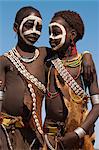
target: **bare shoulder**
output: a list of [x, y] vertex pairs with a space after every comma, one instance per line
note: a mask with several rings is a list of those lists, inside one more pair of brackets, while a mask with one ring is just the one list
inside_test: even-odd
[[92, 62], [93, 64], [93, 60], [92, 55], [89, 51], [84, 51], [82, 54], [83, 64], [87, 64], [86, 63], [90, 65]]
[[39, 50], [41, 55], [43, 56], [41, 57], [46, 57], [46, 47], [41, 46], [43, 47], [38, 47]]
[[48, 47], [45, 47], [43, 46], [38, 48], [40, 52], [40, 53], [44, 59], [49, 55], [50, 55], [51, 51], [52, 50]]
[[0, 57], [0, 66], [1, 66], [5, 67], [9, 65], [10, 61], [7, 59], [9, 58], [7, 58], [3, 55], [1, 56]]

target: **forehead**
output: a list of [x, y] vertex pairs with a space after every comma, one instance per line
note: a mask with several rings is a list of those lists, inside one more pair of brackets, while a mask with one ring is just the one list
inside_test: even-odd
[[36, 11], [31, 11], [24, 13], [22, 19], [19, 21], [23, 22], [21, 21], [25, 18], [31, 18], [28, 16], [34, 16], [38, 17], [42, 19], [40, 13]]
[[23, 25], [27, 23], [31, 23], [36, 20], [38, 22], [40, 23], [38, 24], [42, 24], [42, 19], [43, 18], [39, 17], [39, 14], [38, 16], [36, 15], [34, 14], [36, 13], [32, 13], [26, 17], [22, 20], [21, 24], [23, 24]]
[[67, 22], [61, 17], [56, 17], [52, 19], [51, 22], [51, 23], [55, 22], [63, 26], [65, 26], [63, 27], [67, 30], [69, 28], [70, 28]]
[[42, 19], [41, 16], [38, 12], [34, 11], [35, 12], [32, 12], [27, 16], [31, 15], [36, 16]]

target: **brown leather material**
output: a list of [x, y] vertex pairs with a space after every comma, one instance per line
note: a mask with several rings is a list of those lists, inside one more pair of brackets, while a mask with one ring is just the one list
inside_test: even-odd
[[[65, 104], [68, 110], [68, 115], [66, 121], [65, 133], [66, 132], [71, 132], [78, 127], [82, 125], [81, 124], [85, 119], [88, 113], [86, 106], [86, 100], [84, 103], [84, 100], [79, 97], [79, 102], [81, 103], [77, 103], [77, 101], [75, 101], [74, 102], [72, 98], [74, 97], [75, 99], [76, 100], [76, 94], [71, 97], [69, 89], [70, 88], [65, 82], [65, 85], [62, 85], [58, 79], [57, 77], [58, 73], [59, 72], [55, 71], [56, 83], [58, 87], [62, 91]], [[85, 135], [84, 139], [84, 143], [82, 147], [85, 149], [83, 150], [90, 150], [88, 149], [94, 150], [93, 143], [92, 145], [91, 137], [89, 135]], [[77, 150], [80, 148], [76, 149]], [[85, 102], [85, 106], [84, 104]]]

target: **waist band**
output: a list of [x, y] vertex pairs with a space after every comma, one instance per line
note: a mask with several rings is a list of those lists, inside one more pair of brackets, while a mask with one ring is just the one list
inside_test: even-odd
[[14, 116], [1, 112], [1, 114], [0, 118], [2, 119], [1, 124], [7, 127], [11, 126], [9, 125], [13, 125], [17, 128], [21, 128], [24, 127], [24, 122], [23, 124], [22, 117], [20, 116]]

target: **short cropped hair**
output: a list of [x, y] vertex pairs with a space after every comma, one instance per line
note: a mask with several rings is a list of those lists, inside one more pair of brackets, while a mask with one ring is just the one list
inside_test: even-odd
[[28, 16], [31, 12], [37, 12], [40, 16], [42, 19], [40, 12], [36, 9], [31, 6], [25, 6], [27, 7], [23, 7], [16, 13], [15, 22], [13, 23], [17, 23], [19, 26], [20, 24], [23, 19], [24, 18]]
[[77, 42], [80, 38], [81, 40], [84, 34], [84, 24], [79, 14], [73, 11], [67, 10], [64, 11], [60, 11], [55, 13], [52, 19], [52, 20], [56, 17], [62, 17], [69, 25], [71, 27], [76, 30], [77, 34], [76, 40]]

